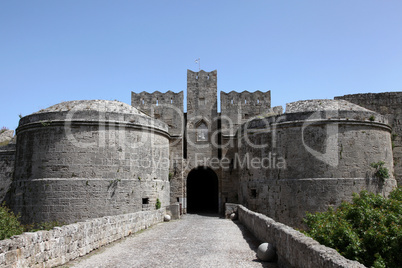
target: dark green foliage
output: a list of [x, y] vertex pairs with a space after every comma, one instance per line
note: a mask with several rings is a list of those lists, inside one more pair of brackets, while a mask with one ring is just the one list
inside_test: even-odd
[[395, 200], [400, 201], [402, 202], [402, 188], [401, 186], [397, 188], [390, 193], [389, 198], [390, 199], [391, 199]]
[[161, 203], [159, 199], [159, 197], [156, 201], [155, 207], [156, 209], [160, 209], [161, 207]]
[[23, 225], [19, 222], [19, 215], [15, 216], [13, 212], [8, 208], [7, 208], [4, 203], [0, 207], [0, 240], [6, 239], [12, 236], [21, 234], [24, 232], [35, 232], [41, 230], [49, 230], [53, 228], [53, 227], [65, 225], [64, 223], [56, 222], [58, 221], [46, 222], [38, 223]]
[[387, 267], [391, 268], [398, 267], [402, 267], [402, 188], [400, 187], [391, 193], [388, 199], [381, 196], [363, 191], [359, 194], [354, 194], [352, 203], [343, 202], [336, 210], [329, 208], [327, 212], [312, 214], [307, 214], [305, 221], [309, 229], [305, 233], [324, 245], [336, 249], [340, 254], [349, 259], [358, 261], [368, 267]]
[[374, 174], [376, 177], [381, 179], [384, 180], [387, 178], [389, 178], [389, 173], [387, 168], [382, 166], [386, 163], [382, 161], [380, 161], [376, 163], [371, 163], [370, 166], [376, 169], [375, 174]]
[[22, 233], [24, 230], [23, 226], [22, 226], [18, 220], [19, 216], [15, 216], [13, 212], [10, 209], [6, 207], [4, 203], [0, 206], [0, 240], [6, 239], [14, 235], [18, 235]]

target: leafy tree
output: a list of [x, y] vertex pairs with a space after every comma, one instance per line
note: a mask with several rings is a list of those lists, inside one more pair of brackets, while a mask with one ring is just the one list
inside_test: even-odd
[[336, 249], [340, 254], [349, 259], [358, 261], [364, 265], [378, 268], [383, 267], [387, 267], [391, 268], [402, 267], [402, 255], [400, 251], [402, 247], [402, 187], [398, 187], [387, 198], [364, 191], [359, 194], [354, 194], [352, 203], [343, 202], [336, 210], [330, 208], [325, 212], [312, 214], [308, 213], [305, 219], [308, 229], [305, 233], [324, 245]]

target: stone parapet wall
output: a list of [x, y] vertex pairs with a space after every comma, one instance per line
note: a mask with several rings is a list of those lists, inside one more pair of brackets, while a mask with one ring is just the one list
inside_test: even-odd
[[87, 254], [93, 250], [134, 233], [147, 228], [157, 223], [162, 222], [167, 211], [163, 208], [155, 211], [145, 211], [115, 216], [110, 216], [94, 219], [54, 228], [49, 231], [40, 231], [33, 233], [26, 233], [4, 240], [0, 241], [0, 267], [52, 267], [64, 264], [79, 257]]
[[310, 238], [288, 226], [277, 222], [266, 216], [249, 210], [243, 206], [238, 205], [238, 217], [241, 223], [261, 241], [271, 243], [275, 246], [278, 257], [278, 263], [279, 267], [293, 267], [336, 268], [351, 268], [366, 267], [358, 262], [349, 260], [340, 255], [336, 250], [322, 245]]

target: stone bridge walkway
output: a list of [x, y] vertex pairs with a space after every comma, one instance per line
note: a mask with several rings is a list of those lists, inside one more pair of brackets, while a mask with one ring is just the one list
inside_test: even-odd
[[187, 214], [180, 220], [158, 224], [147, 230], [143, 231], [91, 253], [87, 256], [78, 259], [61, 267], [167, 267], [238, 267], [261, 267], [276, 268], [277, 264], [260, 262], [256, 257], [256, 250], [259, 243], [240, 223], [210, 215]]

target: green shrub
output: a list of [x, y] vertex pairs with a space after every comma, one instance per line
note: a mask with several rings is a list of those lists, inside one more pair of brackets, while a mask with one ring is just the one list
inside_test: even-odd
[[160, 198], [157, 198], [155, 206], [156, 209], [160, 209], [161, 207], [161, 203], [159, 199]]
[[390, 193], [389, 198], [390, 199], [391, 199], [395, 200], [400, 201], [402, 202], [402, 188], [401, 186], [397, 188]]
[[382, 161], [380, 161], [376, 163], [371, 163], [370, 166], [376, 169], [375, 173], [374, 174], [376, 177], [381, 179], [384, 180], [388, 178], [389, 178], [389, 173], [387, 168], [382, 166], [386, 163]]
[[381, 196], [363, 191], [359, 194], [354, 194], [352, 203], [343, 202], [336, 210], [329, 208], [327, 212], [312, 214], [307, 214], [305, 221], [309, 229], [304, 233], [310, 236], [322, 244], [335, 249], [342, 255], [349, 259], [358, 261], [368, 267], [402, 267], [402, 255], [400, 251], [402, 247], [402, 188], [400, 187], [391, 193], [388, 199]]
[[57, 226], [65, 225], [65, 223], [60, 222], [56, 221], [28, 224], [22, 225], [19, 220], [19, 215], [16, 216], [10, 209], [6, 207], [4, 203], [0, 207], [0, 240], [6, 239], [12, 237], [10, 236], [18, 235], [24, 232], [34, 232], [42, 230], [50, 230]]
[[19, 215], [16, 216], [10, 209], [6, 207], [4, 203], [0, 206], [0, 240], [6, 239], [9, 238], [14, 235], [18, 235], [22, 233], [24, 230], [23, 226], [20, 223], [18, 219]]

